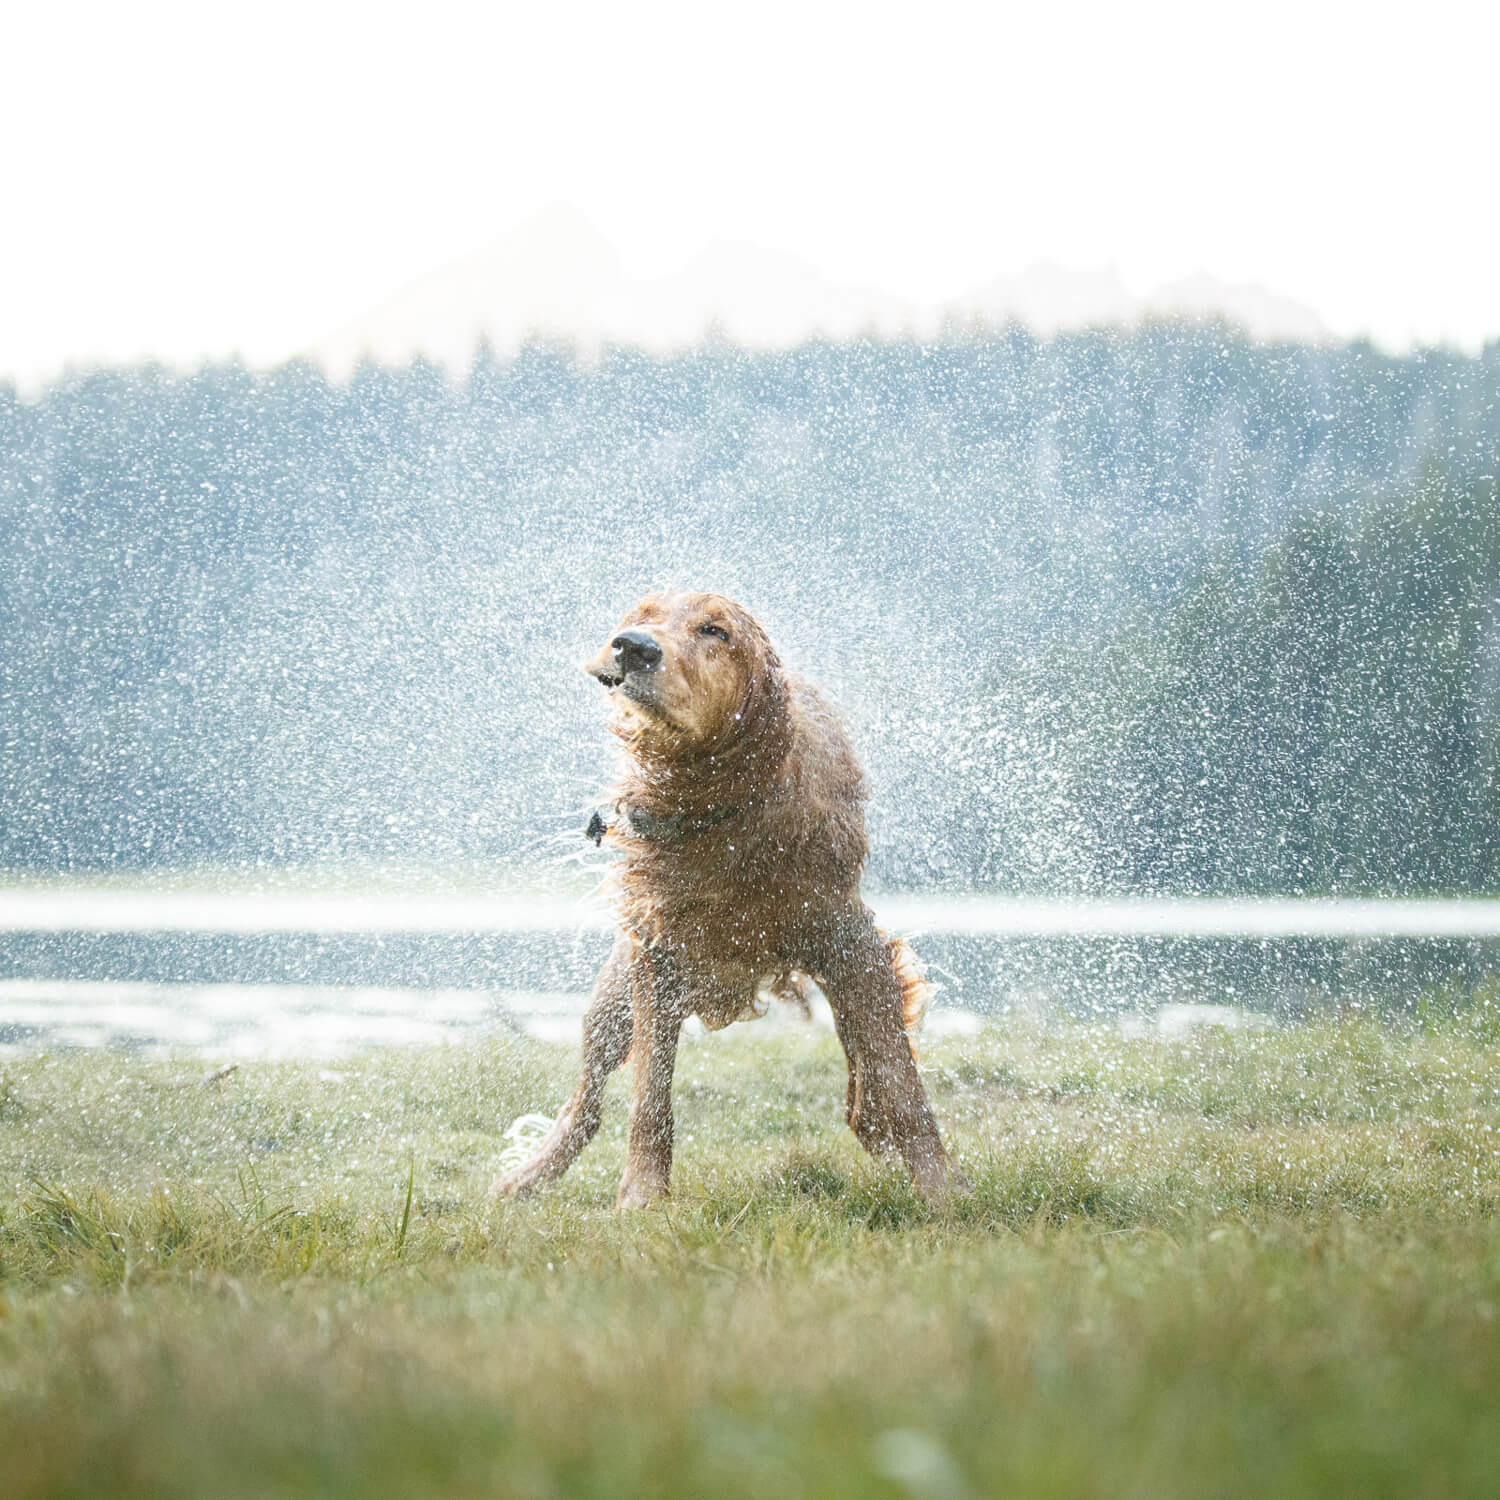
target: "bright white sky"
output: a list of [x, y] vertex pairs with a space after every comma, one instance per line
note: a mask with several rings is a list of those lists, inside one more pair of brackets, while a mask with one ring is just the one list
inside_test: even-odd
[[414, 277], [487, 244], [552, 201], [571, 203], [602, 229], [634, 274], [666, 275], [716, 237], [793, 251], [833, 277], [933, 301], [1044, 259], [1070, 266], [1117, 265], [1133, 291], [1201, 271], [1308, 303], [1338, 335], [1369, 333], [1390, 347], [1443, 340], [1471, 349], [1500, 334], [1495, 7], [1468, 5], [1171, 4], [1029, 5], [1024, 14], [939, 0], [882, 11], [868, 3], [408, 5], [211, 5], [11, 6], [0, 65], [4, 232], [0, 236], [0, 373], [30, 382], [70, 361], [226, 356], [275, 362], [360, 314]]

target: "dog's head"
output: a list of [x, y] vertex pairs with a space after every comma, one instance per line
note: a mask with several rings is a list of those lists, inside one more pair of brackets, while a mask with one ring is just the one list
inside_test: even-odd
[[767, 700], [780, 689], [780, 663], [763, 629], [743, 607], [716, 593], [675, 593], [649, 594], [626, 615], [603, 650], [584, 668], [609, 690], [617, 709], [619, 729], [631, 738], [661, 750], [712, 750], [729, 744], [753, 728]]

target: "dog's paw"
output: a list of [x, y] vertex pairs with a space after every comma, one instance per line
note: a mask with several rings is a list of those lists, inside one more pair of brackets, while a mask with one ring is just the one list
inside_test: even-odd
[[973, 1191], [972, 1184], [966, 1174], [955, 1164], [950, 1164], [946, 1192], [942, 1201], [948, 1202], [971, 1196]]
[[644, 1174], [633, 1173], [628, 1170], [621, 1183], [617, 1197], [616, 1208], [621, 1211], [649, 1208], [665, 1200], [669, 1195], [667, 1183]]
[[913, 1184], [919, 1195], [929, 1207], [939, 1210], [950, 1206], [955, 1200], [967, 1197], [972, 1193], [972, 1185], [964, 1172], [951, 1159], [937, 1162], [926, 1162], [919, 1164], [912, 1174]]
[[557, 1176], [546, 1156], [541, 1156], [504, 1172], [493, 1181], [490, 1190], [491, 1201], [525, 1197]]
[[536, 1181], [528, 1179], [522, 1168], [498, 1176], [490, 1185], [489, 1194], [490, 1202], [498, 1202], [503, 1200], [524, 1197], [535, 1189]]

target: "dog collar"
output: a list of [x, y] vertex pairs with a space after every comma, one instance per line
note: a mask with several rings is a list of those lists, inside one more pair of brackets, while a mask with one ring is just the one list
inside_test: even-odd
[[[742, 814], [746, 809], [746, 804], [729, 804], [692, 817], [680, 813], [664, 816], [654, 814], [643, 808], [623, 808], [630, 832], [643, 839], [668, 841], [678, 838], [694, 836], [705, 832]], [[584, 834], [598, 846], [613, 825], [600, 810], [594, 810]], [[616, 803], [610, 811], [618, 813], [623, 809]]]

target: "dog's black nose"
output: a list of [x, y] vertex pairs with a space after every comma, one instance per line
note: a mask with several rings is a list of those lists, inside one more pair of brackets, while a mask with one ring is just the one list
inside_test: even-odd
[[611, 641], [611, 648], [619, 670], [624, 675], [636, 670], [647, 670], [656, 666], [662, 659], [662, 648], [647, 632], [640, 630], [628, 630], [622, 632]]

